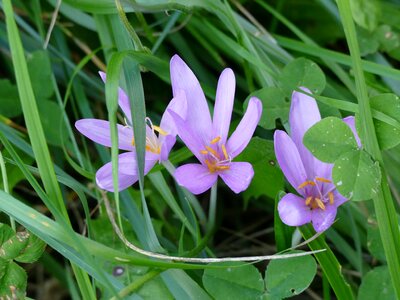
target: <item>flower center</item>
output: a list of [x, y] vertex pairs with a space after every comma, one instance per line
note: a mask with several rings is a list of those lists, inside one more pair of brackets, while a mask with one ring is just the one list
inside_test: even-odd
[[[161, 144], [159, 140], [159, 135], [168, 135], [168, 133], [160, 127], [155, 125], [151, 122], [150, 118], [146, 117], [146, 126], [149, 126], [151, 130], [146, 130], [146, 144], [145, 148], [147, 152], [148, 151], [156, 154], [160, 154], [161, 152]], [[134, 146], [135, 142], [134, 138], [132, 138], [132, 146]], [[156, 133], [157, 131], [158, 135]]]
[[305, 204], [312, 209], [320, 209], [325, 210], [328, 203], [331, 205], [335, 202], [333, 191], [335, 190], [335, 187], [330, 186], [330, 190], [328, 184], [331, 185], [332, 181], [328, 179], [321, 177], [315, 177], [314, 180], [308, 180], [299, 185], [297, 189], [304, 189], [304, 194], [306, 195]]
[[201, 150], [199, 152], [207, 158], [204, 161], [208, 168], [211, 174], [212, 173], [219, 171], [229, 170], [230, 168], [231, 159], [227, 152], [225, 144], [218, 145], [221, 139], [220, 135], [211, 140], [209, 145], [205, 145], [205, 149]]

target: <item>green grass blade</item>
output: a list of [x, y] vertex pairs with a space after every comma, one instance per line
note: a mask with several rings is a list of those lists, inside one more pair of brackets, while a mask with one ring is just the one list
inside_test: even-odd
[[[340, 300], [348, 300], [355, 299], [349, 284], [345, 280], [341, 272], [341, 266], [338, 261], [334, 254], [330, 248], [326, 243], [322, 235], [316, 239], [312, 241], [308, 244], [310, 249], [314, 250], [321, 249], [326, 249], [326, 251], [320, 253], [314, 254], [319, 263], [323, 271], [335, 293], [336, 297]], [[311, 226], [307, 225], [300, 228], [300, 229], [303, 236], [305, 240], [312, 238], [315, 233]]]
[[364, 147], [371, 155], [375, 159], [380, 163], [382, 175], [382, 181], [377, 196], [373, 198], [376, 215], [381, 237], [382, 240], [392, 282], [397, 298], [400, 298], [400, 254], [398, 250], [400, 247], [400, 231], [395, 206], [387, 182], [386, 174], [383, 165], [383, 160], [377, 139], [373, 122], [371, 109], [369, 105], [369, 101], [367, 89], [361, 63], [360, 53], [355, 28], [352, 17], [350, 4], [348, 0], [338, 0], [339, 11], [341, 16], [344, 29], [352, 60], [355, 76], [360, 115], [361, 133], [363, 140]]

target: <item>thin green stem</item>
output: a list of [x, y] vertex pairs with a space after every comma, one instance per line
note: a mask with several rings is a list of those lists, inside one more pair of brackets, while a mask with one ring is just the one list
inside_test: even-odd
[[120, 291], [117, 296], [110, 298], [110, 300], [123, 299], [127, 296], [133, 292], [137, 290], [145, 284], [160, 274], [163, 270], [157, 270], [159, 269], [150, 271], [141, 277], [137, 280], [132, 282]]
[[211, 191], [209, 208], [208, 225], [208, 230], [212, 231], [211, 230], [215, 227], [216, 214], [217, 202], [217, 182], [212, 186]]
[[349, 0], [339, 0], [338, 5], [353, 65], [356, 84], [357, 95], [359, 106], [359, 112], [361, 128], [361, 136], [364, 148], [381, 166], [382, 178], [381, 184], [377, 194], [373, 199], [377, 221], [385, 253], [392, 282], [396, 295], [400, 300], [400, 274], [398, 270], [400, 270], [400, 254], [398, 250], [400, 247], [400, 234], [395, 206], [390, 192], [385, 171], [383, 165], [382, 153], [379, 147], [372, 117], [372, 113], [369, 104], [367, 88], [362, 67], [359, 48]]
[[[5, 163], [3, 157], [1, 150], [0, 153], [0, 167], [3, 180], [3, 188], [6, 193], [9, 194], [9, 189], [8, 180]], [[13, 230], [16, 231], [16, 226], [14, 218], [13, 219], [10, 215], [10, 223]]]

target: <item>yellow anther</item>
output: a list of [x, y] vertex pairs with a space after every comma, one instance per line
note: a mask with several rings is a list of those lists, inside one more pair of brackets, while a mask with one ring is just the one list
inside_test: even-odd
[[314, 186], [315, 186], [315, 183], [312, 181], [306, 181], [304, 182], [298, 186], [298, 190], [299, 189], [303, 188], [309, 185]]
[[229, 170], [230, 168], [231, 167], [227, 165], [225, 166], [217, 166], [216, 169], [219, 170]]
[[219, 158], [219, 156], [216, 150], [215, 150], [208, 146], [205, 146], [206, 149], [216, 157]]
[[329, 198], [329, 202], [331, 205], [334, 204], [334, 196], [332, 192], [329, 192], [328, 194]]
[[305, 203], [307, 206], [310, 205], [311, 201], [312, 201], [313, 197], [309, 196], [311, 197], [307, 197]]
[[160, 134], [166, 136], [164, 135], [168, 135], [169, 134], [158, 126], [153, 125], [152, 127], [154, 131], [158, 132]]
[[218, 143], [221, 139], [221, 137], [219, 136], [215, 137], [217, 138], [212, 139], [210, 143], [213, 144], [214, 144]]
[[133, 137], [131, 142], [132, 146], [135, 146], [135, 141]]
[[221, 146], [224, 156], [225, 160], [229, 160], [229, 157], [226, 149], [225, 144], [221, 144], [223, 145]]
[[319, 208], [322, 208], [320, 209], [325, 210], [325, 204], [321, 201], [322, 200], [318, 198], [314, 198], [315, 201]]
[[204, 154], [208, 154], [208, 151], [206, 150], [200, 150], [200, 153], [206, 155]]
[[331, 180], [320, 177], [315, 177], [315, 180], [326, 183], [332, 183], [332, 181]]

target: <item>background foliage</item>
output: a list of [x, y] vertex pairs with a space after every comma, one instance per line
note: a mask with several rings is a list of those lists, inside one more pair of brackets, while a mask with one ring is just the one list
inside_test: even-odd
[[[399, 80], [400, 38], [400, 4], [394, 0], [362, 0], [342, 1], [324, 0], [307, 1], [287, 0], [266, 1], [162, 0], [63, 0], [0, 0], [0, 141], [2, 180], [0, 187], [1, 232], [0, 237], [0, 294], [32, 297], [38, 299], [228, 299], [279, 299], [305, 293], [305, 297], [332, 299], [395, 299], [400, 297], [400, 282], [393, 272], [399, 265], [400, 257], [393, 251], [399, 247], [398, 223], [400, 148]], [[80, 136], [73, 124], [77, 119], [94, 117], [122, 123], [122, 116], [117, 111], [115, 88], [120, 83], [131, 97], [139, 161], [144, 162], [144, 116], [150, 116], [156, 125], [172, 95], [169, 83], [169, 59], [177, 52], [197, 74], [211, 106], [214, 100], [217, 79], [224, 67], [232, 67], [237, 81], [232, 131], [240, 119], [251, 94], [259, 97], [263, 104], [263, 114], [254, 138], [239, 159], [253, 163], [255, 176], [248, 190], [236, 196], [223, 184], [219, 183], [216, 228], [207, 228], [209, 201], [209, 193], [194, 197], [176, 185], [170, 174], [171, 166], [158, 166], [138, 184], [121, 193], [107, 194], [127, 240], [143, 249], [179, 256], [216, 257], [272, 254], [298, 244], [301, 238], [311, 238], [314, 233], [307, 225], [299, 230], [282, 225], [276, 212], [276, 203], [286, 191], [290, 191], [275, 160], [272, 137], [275, 128], [289, 130], [288, 117], [292, 90], [307, 86], [315, 96], [323, 116], [327, 118], [309, 131], [304, 142], [319, 159], [336, 164], [333, 175], [341, 193], [351, 195], [353, 200], [342, 206], [333, 227], [308, 245], [312, 249], [328, 249], [325, 253], [316, 255], [317, 261], [311, 256], [251, 264], [231, 263], [204, 265], [155, 260], [129, 250], [117, 237], [107, 215], [101, 191], [95, 186], [94, 175], [96, 170], [117, 154]], [[340, 119], [355, 114], [363, 146], [359, 148]], [[179, 142], [169, 158], [175, 167], [193, 158]], [[372, 109], [373, 126], [368, 129], [362, 102]], [[97, 73], [107, 70], [108, 82], [106, 89]], [[369, 141], [376, 131], [379, 156]], [[382, 185], [386, 187], [386, 177], [390, 191], [380, 198]], [[346, 16], [343, 9], [348, 3], [352, 8]], [[357, 25], [353, 36], [349, 20]], [[356, 43], [359, 47], [359, 56], [353, 53]], [[334, 123], [332, 132], [323, 135], [327, 130]]]

